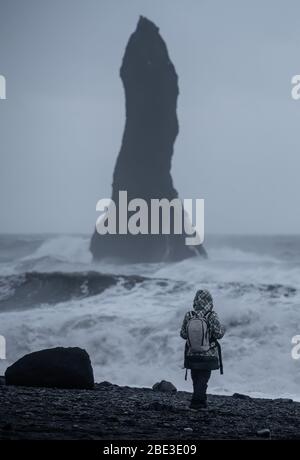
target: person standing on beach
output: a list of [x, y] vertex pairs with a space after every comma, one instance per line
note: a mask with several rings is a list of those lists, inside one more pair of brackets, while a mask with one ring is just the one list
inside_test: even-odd
[[225, 328], [221, 324], [217, 314], [213, 309], [213, 300], [209, 291], [205, 290], [198, 290], [193, 301], [193, 310], [186, 313], [181, 327], [180, 336], [186, 341], [184, 367], [191, 370], [191, 375], [193, 383], [193, 396], [191, 401], [190, 408], [196, 410], [207, 407], [207, 398], [206, 394], [207, 386], [212, 370], [220, 369], [223, 374], [221, 351], [218, 339], [222, 338], [225, 332]]

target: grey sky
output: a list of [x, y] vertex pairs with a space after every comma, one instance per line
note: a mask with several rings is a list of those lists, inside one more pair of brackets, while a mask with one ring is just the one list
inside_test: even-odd
[[156, 22], [167, 45], [179, 77], [180, 94], [178, 105], [180, 132], [175, 145], [172, 173], [175, 185], [182, 198], [203, 197], [206, 202], [206, 231], [221, 233], [300, 233], [299, 197], [300, 193], [300, 102], [291, 99], [291, 76], [300, 73], [300, 2], [295, 0], [21, 0], [0, 0], [0, 71], [7, 79], [7, 101], [0, 101], [0, 135], [1, 145], [0, 184], [0, 232], [92, 232], [96, 218], [95, 205], [98, 199], [110, 196], [113, 167], [120, 147], [124, 123], [124, 97], [119, 71], [126, 43], [141, 14]]

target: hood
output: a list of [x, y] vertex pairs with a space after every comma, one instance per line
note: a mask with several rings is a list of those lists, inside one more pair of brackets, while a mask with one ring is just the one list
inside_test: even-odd
[[196, 293], [193, 303], [193, 307], [195, 311], [205, 314], [213, 310], [213, 300], [211, 295], [209, 291], [205, 290], [198, 290]]

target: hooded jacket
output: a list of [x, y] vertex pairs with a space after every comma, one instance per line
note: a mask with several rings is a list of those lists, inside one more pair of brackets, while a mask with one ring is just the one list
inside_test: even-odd
[[218, 363], [216, 367], [212, 368], [219, 368], [219, 357], [218, 350], [216, 344], [216, 340], [221, 339], [225, 332], [225, 328], [221, 324], [218, 317], [217, 313], [213, 309], [213, 300], [211, 294], [206, 290], [198, 290], [195, 296], [193, 304], [193, 310], [186, 313], [181, 328], [180, 335], [183, 339], [187, 340], [187, 326], [189, 321], [193, 316], [198, 315], [204, 316], [207, 322], [210, 336], [210, 340], [211, 348], [200, 356], [199, 355], [199, 360], [200, 364], [192, 367], [205, 368], [205, 360], [211, 357], [214, 357]]

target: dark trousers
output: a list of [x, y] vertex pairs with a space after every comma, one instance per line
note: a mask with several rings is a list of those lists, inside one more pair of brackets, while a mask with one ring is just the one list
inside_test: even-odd
[[211, 370], [210, 370], [191, 369], [191, 377], [192, 377], [194, 393], [192, 398], [193, 402], [206, 402], [207, 397], [206, 394], [207, 386], [209, 379], [211, 375]]

